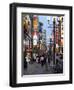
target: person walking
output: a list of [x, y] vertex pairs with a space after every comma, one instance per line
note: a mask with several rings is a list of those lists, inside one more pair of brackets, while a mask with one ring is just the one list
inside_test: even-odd
[[45, 70], [48, 71], [48, 65], [47, 62], [48, 64], [47, 59], [47, 54], [46, 56], [45, 54], [44, 59]]
[[44, 64], [44, 57], [43, 54], [40, 58], [41, 64], [42, 67]]
[[24, 69], [27, 69], [27, 62], [25, 57], [24, 60]]

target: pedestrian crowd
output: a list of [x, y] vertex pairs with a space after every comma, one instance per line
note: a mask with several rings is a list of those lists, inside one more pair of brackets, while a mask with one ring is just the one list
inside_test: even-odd
[[42, 68], [47, 62], [47, 58], [45, 54], [39, 56], [39, 55], [34, 53], [33, 56], [33, 58], [32, 58], [28, 55], [25, 56], [24, 63], [24, 68], [25, 70], [28, 66], [28, 65], [32, 63], [33, 64], [35, 62], [39, 64], [41, 64]]

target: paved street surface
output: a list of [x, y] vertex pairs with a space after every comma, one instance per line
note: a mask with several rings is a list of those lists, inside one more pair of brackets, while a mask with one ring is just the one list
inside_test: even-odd
[[55, 70], [52, 62], [52, 60], [50, 64], [48, 63], [44, 64], [46, 65], [41, 66], [41, 64], [36, 62], [30, 63], [28, 63], [28, 65], [27, 69], [24, 69], [24, 73], [22, 74], [27, 75], [42, 74], [51, 74], [56, 73], [56, 68]]
[[40, 74], [47, 73], [45, 74], [49, 73], [52, 73], [53, 71], [52, 67], [47, 64], [48, 65], [40, 66], [42, 65], [35, 62], [32, 64], [28, 63], [28, 65], [27, 69], [24, 70], [24, 74]]

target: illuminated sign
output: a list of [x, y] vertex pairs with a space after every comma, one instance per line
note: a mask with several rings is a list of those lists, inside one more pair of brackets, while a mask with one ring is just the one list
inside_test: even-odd
[[37, 33], [35, 32], [33, 36], [33, 45], [37, 45], [38, 37], [37, 38]]
[[38, 19], [36, 15], [34, 16], [33, 17], [33, 29], [36, 30], [38, 29]]

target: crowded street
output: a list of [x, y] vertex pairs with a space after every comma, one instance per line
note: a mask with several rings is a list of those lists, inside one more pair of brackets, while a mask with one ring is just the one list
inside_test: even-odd
[[[61, 59], [57, 59], [59, 60], [57, 65], [57, 62], [56, 65], [53, 65], [53, 61], [50, 60], [50, 63], [48, 63], [48, 60], [46, 61], [47, 62], [42, 65], [41, 64], [40, 62], [35, 62], [37, 61], [27, 63], [27, 66], [24, 70], [23, 74], [26, 75], [39, 74], [49, 74], [60, 73], [64, 72], [62, 71], [63, 65], [63, 63]], [[60, 58], [58, 57], [56, 56], [56, 58]]]
[[38, 15], [30, 14], [32, 15], [26, 14], [23, 13], [22, 16], [22, 24], [23, 22], [22, 29], [22, 37], [23, 41], [22, 46], [23, 46], [22, 50], [23, 54], [22, 65], [22, 75], [27, 75], [44, 74], [50, 74], [63, 73], [63, 32], [64, 34], [63, 29], [63, 18], [65, 17], [61, 16], [54, 16], [48, 15], [50, 16], [44, 15], [46, 16], [42, 15]]

